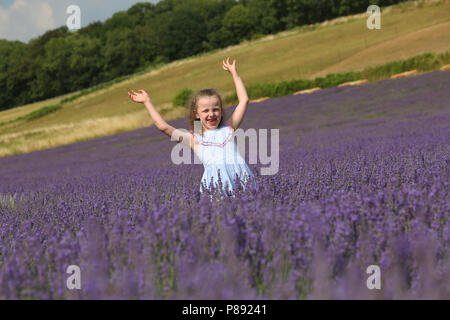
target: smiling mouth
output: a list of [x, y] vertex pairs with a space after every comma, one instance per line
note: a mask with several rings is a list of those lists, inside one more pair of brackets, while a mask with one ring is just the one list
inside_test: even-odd
[[215, 120], [207, 120], [207, 122], [211, 125], [216, 125], [217, 123], [217, 119], [213, 119]]

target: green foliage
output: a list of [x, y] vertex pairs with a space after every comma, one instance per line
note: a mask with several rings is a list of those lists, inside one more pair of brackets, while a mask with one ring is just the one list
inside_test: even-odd
[[143, 19], [152, 15], [154, 15], [155, 6], [153, 3], [149, 3], [139, 2], [134, 5], [127, 10], [127, 14], [131, 16], [136, 16], [139, 20]]
[[172, 102], [174, 106], [187, 106], [188, 101], [193, 92], [191, 89], [187, 88], [184, 88], [177, 92], [177, 93]]
[[154, 63], [154, 64], [158, 65], [159, 64], [165, 64], [169, 62], [169, 59], [166, 57], [162, 55], [159, 55], [155, 58]]
[[26, 45], [18, 41], [9, 41], [0, 39], [0, 73], [6, 72], [9, 66], [13, 64], [16, 58], [21, 56], [26, 48]]
[[42, 35], [37, 38], [31, 39], [28, 44], [28, 51], [31, 57], [35, 58], [41, 56], [45, 53], [45, 47], [47, 43], [53, 39], [63, 38], [69, 35], [67, 26], [63, 26], [56, 29], [50, 30], [46, 32]]
[[439, 54], [427, 53], [415, 56], [405, 60], [395, 61], [380, 66], [368, 68], [362, 71], [362, 76], [370, 81], [373, 81], [386, 78], [399, 73], [411, 70], [416, 70], [420, 72], [424, 72], [436, 69], [443, 65], [450, 64], [450, 53], [448, 52]]
[[102, 54], [104, 61], [101, 71], [103, 72], [106, 79], [112, 79], [118, 76], [131, 73], [136, 70], [139, 66], [145, 64], [156, 57], [156, 42], [152, 41], [155, 35], [152, 30], [139, 25], [135, 30], [127, 29], [116, 29], [107, 32], [106, 46], [102, 48]]
[[252, 15], [249, 8], [245, 7], [240, 3], [229, 10], [225, 16], [222, 23], [223, 25], [223, 32], [227, 34], [231, 38], [229, 39], [234, 39], [234, 42], [239, 42], [244, 39], [248, 37], [249, 34], [253, 27]]
[[78, 31], [78, 34], [91, 38], [101, 39], [102, 44], [106, 43], [105, 42], [105, 34], [103, 31], [103, 23], [99, 21], [95, 21], [84, 27]]
[[329, 74], [324, 78], [320, 78], [322, 77], [316, 78], [313, 82], [313, 86], [316, 87], [325, 88], [329, 88], [334, 87], [345, 82], [355, 81], [358, 80], [362, 79], [362, 77], [360, 72], [348, 72], [346, 73]]
[[206, 22], [208, 19], [208, 15], [205, 9], [206, 5], [206, 1], [194, 0], [190, 0], [177, 6], [171, 11], [157, 17], [154, 22], [150, 22], [151, 29], [155, 29], [158, 35], [158, 43], [160, 44], [159, 53], [167, 58], [171, 61], [194, 55], [204, 51], [203, 46], [203, 42], [207, 40], [207, 36], [206, 31], [208, 27]]
[[20, 117], [17, 118], [16, 121], [23, 120], [30, 121], [42, 117], [58, 110], [62, 108], [62, 104], [60, 102], [59, 104], [47, 106], [43, 107], [24, 116]]
[[258, 34], [262, 34], [264, 35], [278, 32], [284, 29], [284, 26], [280, 18], [284, 14], [281, 9], [284, 8], [279, 6], [280, 2], [272, 0], [251, 0], [245, 5], [250, 9], [250, 13], [252, 17], [254, 32]]
[[118, 12], [114, 13], [112, 17], [106, 20], [103, 26], [103, 32], [107, 32], [111, 30], [116, 30], [121, 29], [119, 30], [128, 29], [132, 29], [139, 24], [139, 16], [135, 15], [131, 15], [127, 13], [129, 12], [123, 11]]
[[[29, 91], [29, 95], [38, 99], [43, 99], [61, 94], [61, 93], [75, 91], [81, 88], [90, 86], [99, 81], [98, 76], [102, 62], [97, 53], [101, 47], [101, 41], [95, 38], [89, 38], [76, 34], [65, 37], [53, 39], [46, 43], [45, 50], [45, 55], [41, 56], [37, 59], [39, 70], [36, 77], [32, 82]], [[53, 80], [58, 78], [58, 81]]]

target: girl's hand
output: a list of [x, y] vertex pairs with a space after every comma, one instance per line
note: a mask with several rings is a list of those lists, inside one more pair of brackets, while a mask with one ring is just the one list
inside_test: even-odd
[[233, 74], [237, 73], [236, 65], [236, 61], [234, 58], [233, 64], [230, 64], [229, 61], [230, 57], [228, 57], [226, 61], [224, 59], [223, 62], [223, 69], [226, 71], [228, 71]]
[[143, 103], [150, 102], [150, 98], [148, 94], [143, 90], [138, 90], [139, 93], [137, 93], [133, 90], [130, 91], [133, 93], [128, 92], [128, 94], [131, 100], [138, 103]]

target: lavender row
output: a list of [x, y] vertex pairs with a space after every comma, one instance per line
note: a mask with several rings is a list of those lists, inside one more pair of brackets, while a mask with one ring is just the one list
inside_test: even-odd
[[[449, 253], [450, 235], [448, 186], [450, 157], [450, 98], [447, 92], [450, 72], [435, 72], [416, 77], [383, 81], [354, 88], [332, 88], [307, 96], [282, 97], [250, 106], [245, 121], [246, 128], [280, 128], [280, 170], [273, 176], [259, 176], [260, 164], [250, 166], [257, 175], [257, 189], [240, 190], [235, 198], [219, 195], [212, 201], [197, 191], [203, 167], [199, 165], [176, 166], [169, 162], [172, 145], [157, 130], [151, 128], [30, 154], [0, 159], [0, 193], [5, 196], [0, 207], [0, 298], [7, 299], [112, 299], [223, 299], [388, 298], [448, 298], [450, 273]], [[81, 290], [69, 290], [66, 285], [68, 265], [79, 265], [81, 272]], [[381, 290], [368, 290], [366, 268], [377, 264], [381, 270]], [[183, 127], [182, 120], [173, 125]]]

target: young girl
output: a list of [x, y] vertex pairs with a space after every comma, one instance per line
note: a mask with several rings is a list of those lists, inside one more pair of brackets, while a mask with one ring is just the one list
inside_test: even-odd
[[[198, 91], [191, 99], [190, 106], [190, 133], [180, 132], [179, 142], [187, 143], [203, 163], [205, 170], [201, 180], [200, 193], [210, 187], [212, 183], [217, 189], [219, 177], [222, 183], [222, 190], [226, 192], [227, 190], [234, 191], [236, 187], [235, 179], [239, 179], [243, 187], [251, 180], [256, 189], [254, 175], [241, 156], [234, 141], [234, 133], [241, 123], [245, 114], [248, 103], [248, 97], [243, 83], [236, 70], [236, 59], [230, 65], [228, 56], [227, 61], [223, 61], [223, 69], [231, 73], [234, 81], [239, 102], [232, 116], [226, 122], [221, 98], [215, 89], [206, 89]], [[128, 94], [133, 102], [144, 103], [156, 125], [158, 129], [170, 137], [176, 129], [165, 122], [153, 106], [147, 93], [142, 90], [136, 91], [132, 90]]]

